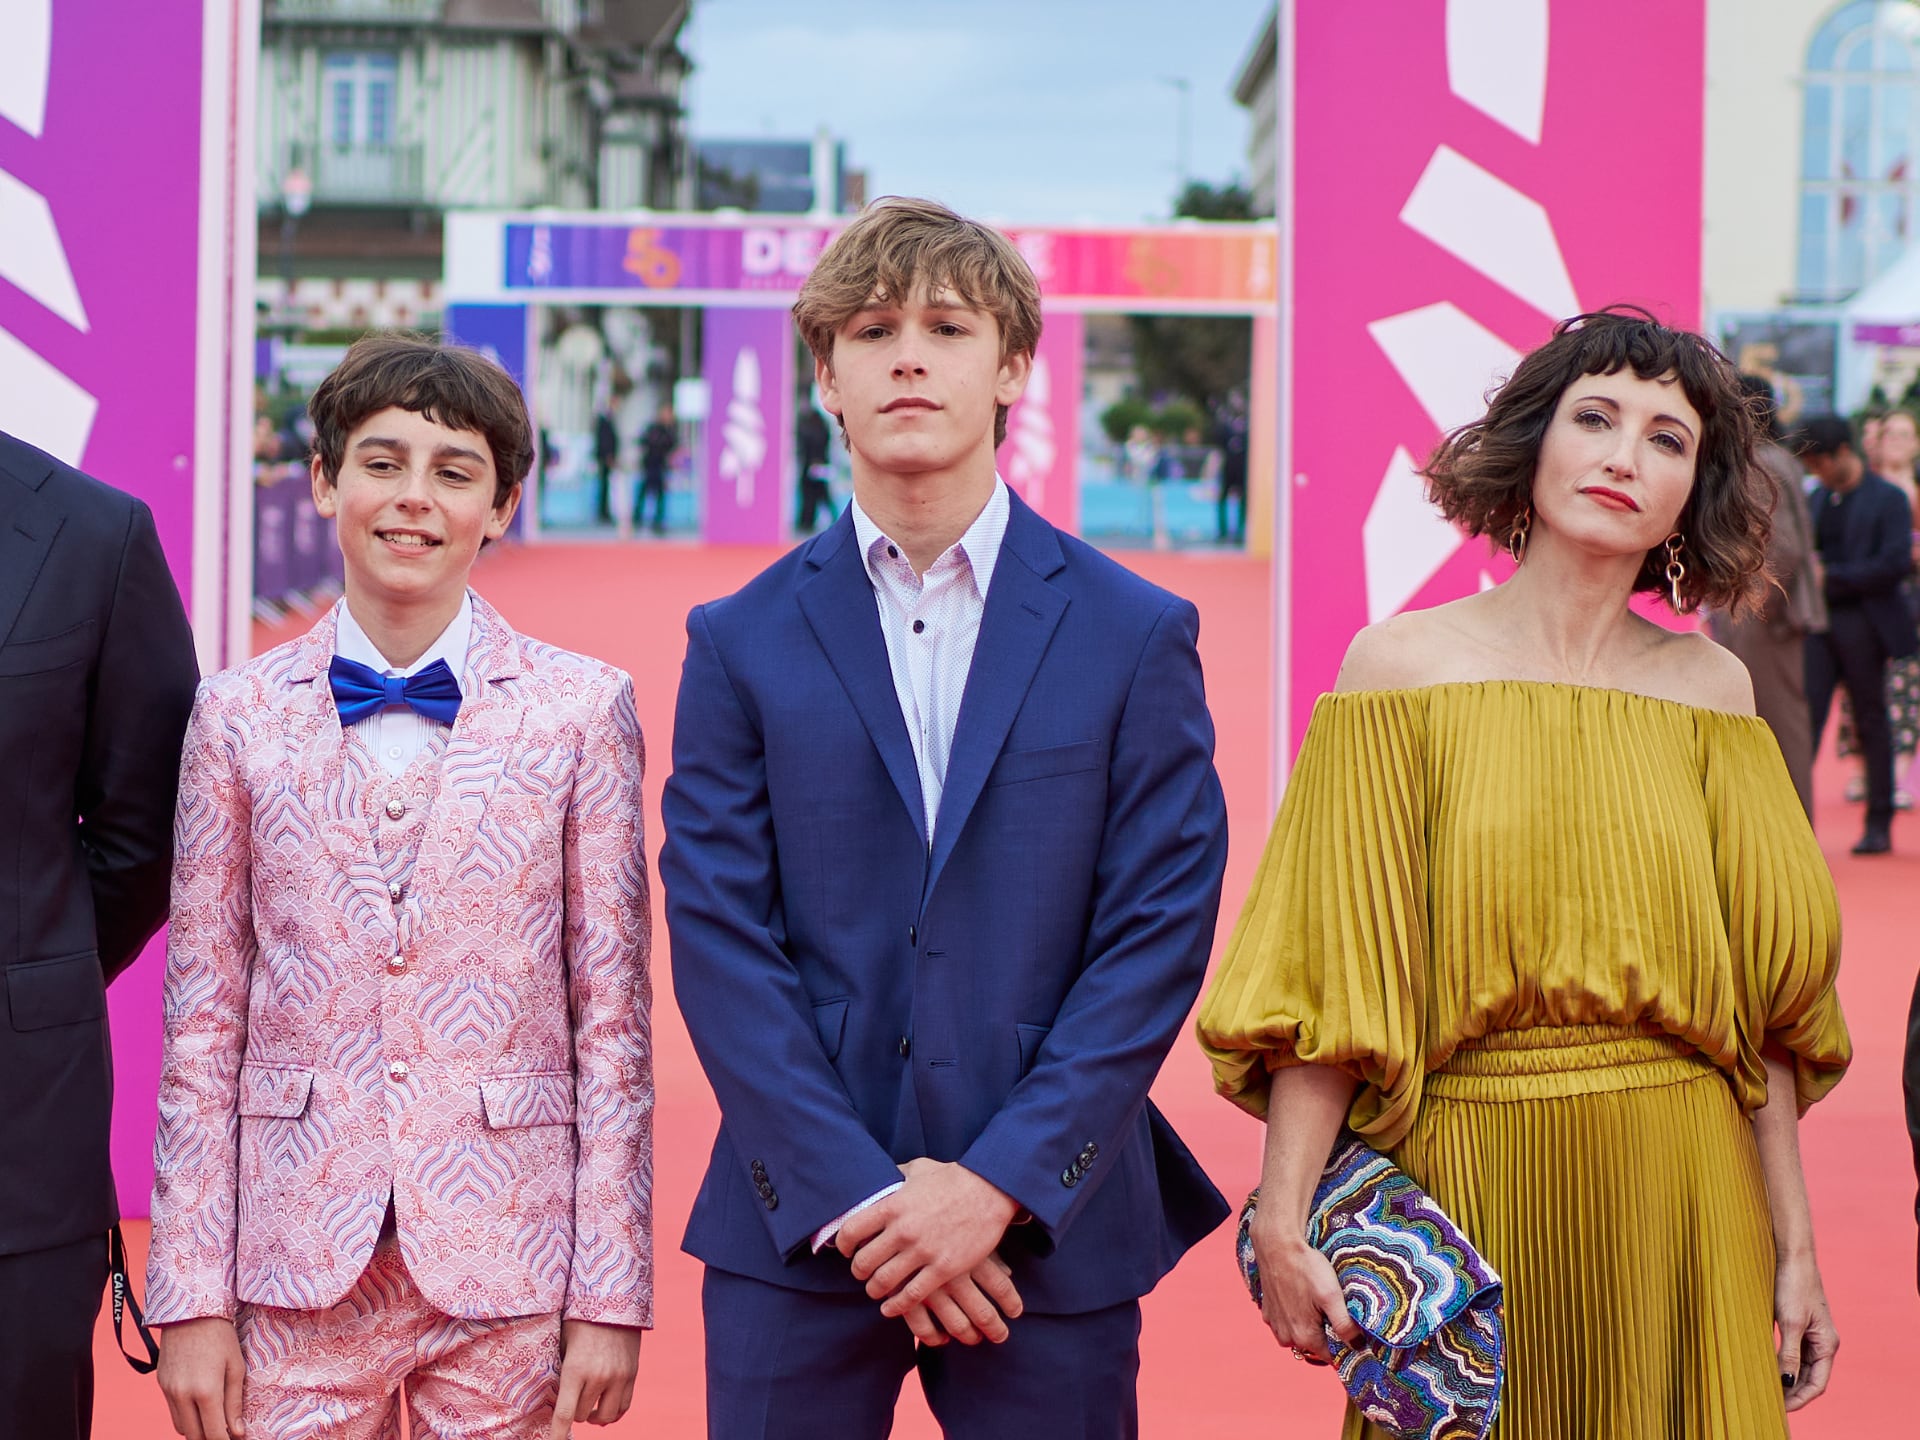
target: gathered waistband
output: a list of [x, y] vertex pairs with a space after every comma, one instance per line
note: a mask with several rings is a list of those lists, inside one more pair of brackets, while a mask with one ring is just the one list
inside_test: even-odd
[[1720, 1074], [1714, 1064], [1688, 1043], [1671, 1035], [1637, 1026], [1582, 1025], [1503, 1030], [1466, 1042], [1426, 1078], [1424, 1090], [1429, 1097], [1472, 1102], [1522, 1101], [1643, 1088], [1687, 1082]]

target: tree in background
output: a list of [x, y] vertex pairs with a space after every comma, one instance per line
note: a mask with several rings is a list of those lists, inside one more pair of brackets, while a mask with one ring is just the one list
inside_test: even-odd
[[[1251, 363], [1252, 324], [1247, 317], [1224, 316], [1130, 315], [1137, 384], [1141, 395], [1184, 398], [1206, 415], [1216, 413], [1230, 392], [1247, 387]], [[1237, 183], [1216, 187], [1201, 181], [1190, 181], [1175, 202], [1175, 217], [1212, 221], [1250, 220], [1255, 218], [1251, 193]]]

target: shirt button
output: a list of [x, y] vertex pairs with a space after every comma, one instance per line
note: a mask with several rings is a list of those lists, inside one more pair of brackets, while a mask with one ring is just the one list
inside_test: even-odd
[[398, 1081], [404, 1081], [410, 1072], [406, 1062], [396, 1060], [390, 1064], [388, 1072], [391, 1080]]
[[925, 622], [919, 619], [915, 619], [912, 624], [913, 633], [918, 634], [923, 633], [925, 629]]
[[399, 759], [402, 755], [402, 749], [398, 746], [393, 746], [388, 749], [388, 757], [394, 759]]
[[395, 798], [386, 803], [385, 812], [390, 819], [397, 820], [403, 818], [407, 811], [405, 803], [399, 799]]
[[390, 973], [397, 975], [405, 973], [407, 966], [407, 962], [404, 956], [395, 953], [387, 962], [387, 967]]
[[895, 559], [899, 558], [899, 551], [895, 545], [889, 544], [887, 548], [887, 553], [889, 557]]

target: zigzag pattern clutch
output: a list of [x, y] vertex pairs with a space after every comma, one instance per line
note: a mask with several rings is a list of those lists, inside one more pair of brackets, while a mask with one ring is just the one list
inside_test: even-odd
[[[1329, 1336], [1336, 1372], [1361, 1415], [1404, 1440], [1483, 1440], [1497, 1415], [1505, 1374], [1502, 1282], [1442, 1210], [1390, 1161], [1354, 1137], [1342, 1134], [1316, 1189], [1306, 1238], [1332, 1262], [1350, 1311], [1366, 1335], [1351, 1348]], [[1243, 1277], [1256, 1304], [1261, 1301], [1261, 1284], [1250, 1233], [1259, 1193], [1250, 1195], [1240, 1217], [1237, 1251]]]

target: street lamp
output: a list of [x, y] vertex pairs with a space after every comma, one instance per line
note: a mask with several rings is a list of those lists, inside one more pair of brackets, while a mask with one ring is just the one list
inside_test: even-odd
[[280, 266], [283, 285], [282, 304], [283, 318], [290, 336], [295, 328], [293, 298], [293, 245], [298, 223], [311, 206], [312, 180], [304, 169], [296, 165], [288, 168], [281, 181], [282, 217], [280, 240]]

